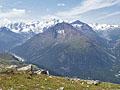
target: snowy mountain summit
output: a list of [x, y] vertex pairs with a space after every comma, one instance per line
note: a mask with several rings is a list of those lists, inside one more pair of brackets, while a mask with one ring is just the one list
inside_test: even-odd
[[112, 30], [116, 28], [120, 28], [120, 25], [114, 25], [104, 24], [100, 24], [94, 23], [96, 24], [88, 24], [95, 30], [111, 30], [112, 28]]
[[0, 27], [5, 27], [9, 28], [12, 32], [19, 33], [33, 33], [37, 34], [43, 32], [43, 29], [46, 29], [53, 25], [57, 24], [57, 23], [61, 22], [61, 20], [53, 18], [49, 18], [51, 19], [45, 19], [41, 21], [29, 22], [25, 23], [27, 22], [19, 22], [6, 24]]

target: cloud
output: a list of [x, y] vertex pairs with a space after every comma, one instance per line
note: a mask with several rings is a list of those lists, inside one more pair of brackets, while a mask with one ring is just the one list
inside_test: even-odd
[[22, 9], [18, 9], [14, 8], [13, 9], [7, 12], [2, 12], [1, 10], [0, 14], [0, 18], [9, 18], [7, 19], [14, 18], [21, 17], [26, 14], [26, 10]]
[[110, 13], [100, 17], [101, 18], [96, 19], [98, 20], [101, 20], [112, 17], [119, 15], [120, 17], [120, 11], [116, 12]]
[[1, 4], [0, 7], [1, 8], [2, 8]]
[[22, 16], [23, 18], [26, 14], [26, 10], [22, 9], [18, 9], [14, 8], [13, 9], [6, 12], [4, 12], [0, 9], [1, 10], [0, 13], [0, 25], [5, 25], [12, 22], [12, 21], [16, 21], [16, 18], [18, 20], [22, 20]]
[[71, 19], [75, 17], [79, 17], [79, 15], [80, 15], [87, 12], [94, 10], [96, 10], [102, 8], [109, 7], [119, 3], [120, 5], [120, 0], [84, 0], [81, 4], [75, 7], [74, 7], [71, 9], [67, 11], [65, 11], [57, 12], [56, 15], [61, 17], [64, 18], [71, 18]]
[[62, 7], [66, 6], [65, 5], [64, 3], [58, 3], [57, 6]]
[[5, 18], [1, 19], [0, 20], [0, 26], [3, 26], [9, 23], [11, 23], [11, 21], [9, 19]]
[[41, 19], [41, 20], [54, 19], [61, 19], [59, 17], [52, 15], [44, 15], [46, 16], [42, 16]]

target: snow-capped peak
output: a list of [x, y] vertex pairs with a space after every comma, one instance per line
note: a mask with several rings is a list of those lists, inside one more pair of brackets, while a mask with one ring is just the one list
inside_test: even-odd
[[114, 25], [104, 24], [100, 24], [94, 23], [96, 24], [88, 24], [95, 30], [107, 30], [116, 28], [120, 28], [120, 25]]
[[62, 22], [63, 21], [58, 19], [52, 18], [48, 18], [50, 19], [44, 19], [40, 21], [30, 22], [19, 22], [6, 24], [1, 26], [2, 28], [3, 26], [9, 28], [12, 32], [19, 33], [36, 33], [34, 34], [42, 33], [44, 28], [49, 28], [49, 27], [58, 23]]

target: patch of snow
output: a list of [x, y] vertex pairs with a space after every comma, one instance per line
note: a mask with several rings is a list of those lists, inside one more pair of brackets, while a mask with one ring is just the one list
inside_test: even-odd
[[20, 61], [22, 62], [26, 61], [24, 59], [20, 57], [15, 54], [11, 54]]
[[64, 34], [66, 32], [63, 30], [58, 30], [59, 35], [60, 34]]
[[72, 24], [73, 27], [81, 28], [82, 26], [82, 24]]
[[89, 24], [89, 26], [90, 26], [95, 30], [105, 30], [117, 28], [120, 28], [120, 25], [114, 25], [104, 24], [100, 24], [94, 23], [96, 24]]

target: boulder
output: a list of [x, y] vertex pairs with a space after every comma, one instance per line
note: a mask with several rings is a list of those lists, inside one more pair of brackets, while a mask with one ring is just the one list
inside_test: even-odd
[[31, 70], [31, 66], [33, 66], [31, 64], [17, 69], [19, 71], [24, 71]]
[[39, 75], [42, 74], [49, 75], [49, 71], [43, 70], [36, 70], [38, 71], [34, 71], [34, 73]]
[[87, 80], [87, 84], [92, 85], [96, 85], [100, 84], [100, 81], [98, 80]]
[[41, 74], [44, 74], [49, 75], [49, 71], [43, 70], [42, 69]]

